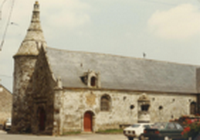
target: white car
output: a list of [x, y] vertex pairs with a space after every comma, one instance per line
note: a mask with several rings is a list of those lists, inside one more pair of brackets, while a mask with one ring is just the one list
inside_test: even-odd
[[151, 128], [149, 127], [153, 124], [151, 123], [137, 123], [135, 124], [134, 124], [126, 128], [125, 128], [123, 132], [126, 137], [128, 137], [129, 140], [134, 140], [132, 139], [137, 137], [138, 137], [138, 139], [143, 132], [145, 128]]
[[5, 121], [5, 126], [4, 126], [6, 131], [9, 131], [11, 128], [12, 123], [11, 118], [8, 118], [6, 122]]

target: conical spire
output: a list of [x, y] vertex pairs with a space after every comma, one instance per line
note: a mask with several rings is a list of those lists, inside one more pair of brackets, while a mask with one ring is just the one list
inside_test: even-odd
[[40, 47], [42, 46], [46, 47], [46, 42], [44, 38], [43, 32], [40, 23], [40, 15], [39, 4], [37, 0], [34, 5], [34, 8], [32, 16], [31, 23], [27, 31], [27, 33], [17, 53], [15, 56], [22, 55], [38, 55]]

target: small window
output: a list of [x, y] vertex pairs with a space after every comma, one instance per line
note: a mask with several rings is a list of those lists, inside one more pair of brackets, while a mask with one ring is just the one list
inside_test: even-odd
[[161, 106], [159, 106], [159, 110], [162, 110], [164, 108]]
[[142, 105], [141, 108], [142, 111], [148, 111], [149, 107], [149, 105], [147, 103], [146, 105]]
[[101, 97], [101, 111], [109, 111], [110, 109], [111, 104], [110, 97], [107, 95], [105, 95]]
[[91, 86], [94, 86], [92, 87], [96, 86], [96, 78], [93, 76], [91, 79]]
[[130, 108], [131, 110], [134, 109], [134, 105], [131, 105]]

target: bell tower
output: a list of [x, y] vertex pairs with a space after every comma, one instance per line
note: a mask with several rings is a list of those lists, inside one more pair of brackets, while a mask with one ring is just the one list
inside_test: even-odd
[[31, 22], [26, 35], [23, 41], [22, 42], [20, 47], [17, 52], [14, 56], [14, 73], [13, 94], [13, 100], [12, 121], [12, 125], [11, 132], [27, 131], [30, 129], [31, 109], [31, 105], [32, 99], [31, 101], [32, 85], [31, 87], [32, 81], [32, 77], [39, 52], [41, 46], [46, 47], [46, 42], [44, 38], [43, 32], [41, 28], [40, 22], [40, 18], [39, 3], [36, 1], [34, 5]]

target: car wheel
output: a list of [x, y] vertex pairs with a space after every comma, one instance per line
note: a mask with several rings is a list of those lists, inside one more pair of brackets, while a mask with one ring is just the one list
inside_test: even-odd
[[165, 135], [164, 140], [173, 140], [171, 139], [170, 139], [167, 135], [166, 137]]
[[128, 137], [128, 140], [133, 140], [133, 137]]
[[142, 135], [140, 135], [139, 138], [139, 140], [144, 140], [144, 136]]
[[145, 137], [142, 135], [140, 135], [139, 138], [139, 140], [145, 140]]

